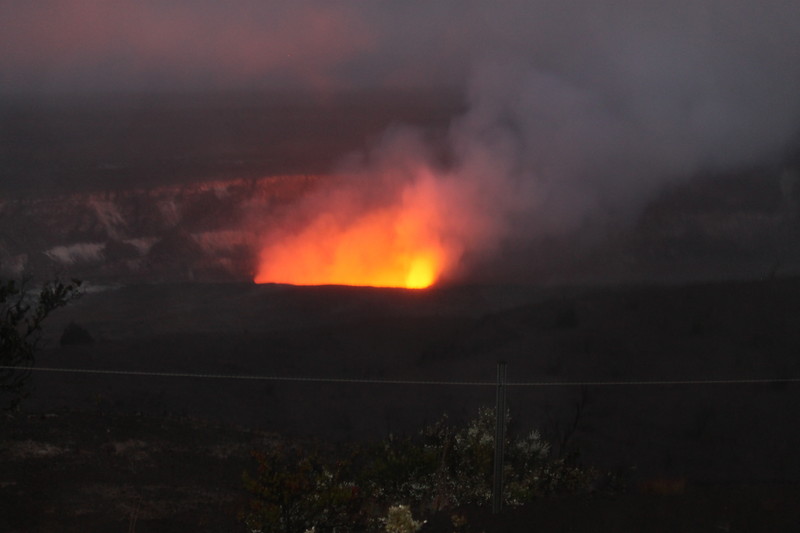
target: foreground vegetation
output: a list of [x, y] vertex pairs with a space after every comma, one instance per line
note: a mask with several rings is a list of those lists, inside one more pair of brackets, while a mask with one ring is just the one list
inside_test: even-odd
[[[411, 436], [390, 436], [382, 442], [343, 450], [332, 450], [319, 446], [283, 444], [255, 453], [256, 470], [244, 473], [244, 485], [251, 496], [248, 509], [242, 513], [242, 519], [250, 532], [359, 531], [378, 528], [394, 532], [411, 532], [419, 528], [424, 518], [443, 510], [455, 510], [464, 506], [491, 506], [495, 416], [493, 408], [481, 408], [475, 419], [463, 426], [452, 425], [446, 417]], [[580, 465], [575, 458], [553, 458], [550, 454], [550, 446], [536, 430], [519, 435], [509, 434], [506, 442], [504, 502], [508, 506], [520, 506], [547, 495], [588, 493], [603, 476], [599, 470]], [[459, 514], [453, 514], [453, 527], [459, 529]]]
[[59, 280], [48, 281], [38, 287], [32, 287], [31, 279], [26, 277], [21, 280], [0, 279], [0, 411], [5, 411], [15, 408], [28, 394], [28, 387], [30, 379], [30, 369], [35, 361], [35, 353], [40, 343], [43, 323], [52, 312], [77, 298], [80, 294], [81, 281], [77, 280], [66, 282]]

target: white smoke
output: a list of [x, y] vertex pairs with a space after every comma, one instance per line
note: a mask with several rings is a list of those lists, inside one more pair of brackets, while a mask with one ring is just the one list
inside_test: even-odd
[[[542, 239], [576, 235], [593, 243], [610, 227], [627, 222], [665, 185], [690, 179], [703, 172], [723, 173], [775, 159], [795, 145], [800, 127], [800, 2], [785, 0], [641, 0], [626, 2], [583, 0], [502, 1], [466, 0], [384, 2], [260, 2], [248, 0], [227, 3], [179, 0], [168, 3], [115, 0], [99, 12], [93, 2], [59, 3], [59, 9], [50, 9], [52, 2], [0, 3], [0, 65], [8, 92], [135, 89], [288, 89], [322, 94], [349, 89], [466, 87], [467, 112], [452, 123], [443, 159], [429, 150], [425, 134], [399, 129], [388, 132], [382, 144], [345, 164], [349, 173], [361, 176], [346, 202], [365, 205], [416, 188], [435, 188], [444, 202], [441, 224], [444, 237], [467, 256], [492, 255], [502, 246], [525, 246]], [[166, 199], [158, 204], [163, 219], [173, 226], [183, 218], [180, 206]], [[108, 228], [119, 228], [113, 211], [97, 211]], [[316, 198], [307, 205], [325, 210], [324, 202]]]
[[[800, 62], [790, 59], [800, 48], [800, 9], [795, 3], [773, 2], [758, 6], [735, 2], [642, 3], [621, 9], [588, 8], [583, 14], [568, 2], [564, 28], [549, 28], [539, 19], [526, 30], [524, 15], [515, 20], [507, 15], [534, 8], [513, 2], [499, 16], [509, 24], [504, 35], [491, 23], [481, 31], [494, 37], [484, 42], [489, 50], [477, 53], [467, 91], [468, 111], [452, 123], [449, 138], [449, 167], [436, 173], [451, 223], [448, 238], [459, 240], [467, 256], [488, 256], [503, 245], [524, 247], [543, 239], [567, 237], [597, 244], [605, 233], [629, 222], [666, 185], [711, 173], [719, 175], [774, 161], [794, 145], [800, 128]], [[362, 173], [397, 174], [401, 168], [437, 168], [429, 153], [410, 142], [406, 135], [387, 135], [383, 144], [361, 159]], [[472, 10], [495, 22], [492, 8], [470, 4]], [[555, 17], [552, 5], [541, 12]]]

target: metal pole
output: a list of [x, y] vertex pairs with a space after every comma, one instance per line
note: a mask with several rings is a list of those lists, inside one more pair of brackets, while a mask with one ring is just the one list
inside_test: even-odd
[[496, 401], [495, 416], [496, 414], [496, 423], [494, 443], [494, 468], [493, 477], [492, 510], [493, 514], [499, 513], [502, 508], [504, 477], [503, 473], [504, 467], [504, 454], [506, 422], [506, 390], [507, 364], [504, 360], [497, 363], [497, 378]]

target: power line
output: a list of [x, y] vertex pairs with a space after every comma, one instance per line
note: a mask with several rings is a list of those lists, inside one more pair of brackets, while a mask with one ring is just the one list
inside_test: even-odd
[[326, 383], [421, 385], [490, 386], [494, 386], [495, 382], [483, 381], [448, 381], [426, 380], [400, 380], [380, 379], [336, 378], [289, 376], [227, 374], [194, 373], [180, 372], [162, 372], [144, 371], [101, 369], [59, 368], [51, 367], [22, 367], [0, 366], [0, 370], [17, 370], [24, 371], [105, 375], [156, 377], [210, 379], [239, 380], [268, 381]]
[[552, 382], [507, 382], [508, 386], [535, 387], [560, 386], [569, 387], [592, 386], [647, 386], [656, 385], [660, 386], [679, 385], [730, 385], [753, 384], [799, 383], [800, 383], [800, 378], [734, 378], [732, 379], [700, 379], [678, 380], [628, 380], [606, 381], [574, 381]]
[[[0, 365], [0, 370], [14, 370], [21, 371], [99, 375], [204, 379], [265, 381], [278, 382], [333, 383], [350, 384], [405, 385], [458, 386], [496, 386], [496, 382], [490, 381], [407, 380], [364, 378], [338, 378], [291, 376], [198, 373], [180, 372], [163, 372], [124, 370], [45, 367], [17, 367]], [[800, 378], [734, 378], [730, 379], [650, 380], [569, 381], [548, 381], [506, 382], [506, 386], [521, 387], [579, 387], [658, 386], [683, 385], [727, 385], [800, 383]]]

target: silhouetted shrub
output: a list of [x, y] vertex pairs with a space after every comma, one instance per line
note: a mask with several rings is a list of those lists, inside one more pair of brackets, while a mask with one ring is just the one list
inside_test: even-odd
[[51, 312], [67, 304], [80, 295], [80, 281], [64, 282], [57, 280], [45, 283], [37, 289], [30, 287], [30, 278], [25, 278], [18, 282], [14, 280], [0, 280], [0, 365], [6, 367], [0, 371], [0, 409], [10, 409], [16, 407], [26, 395], [35, 352], [41, 337], [42, 325]]

